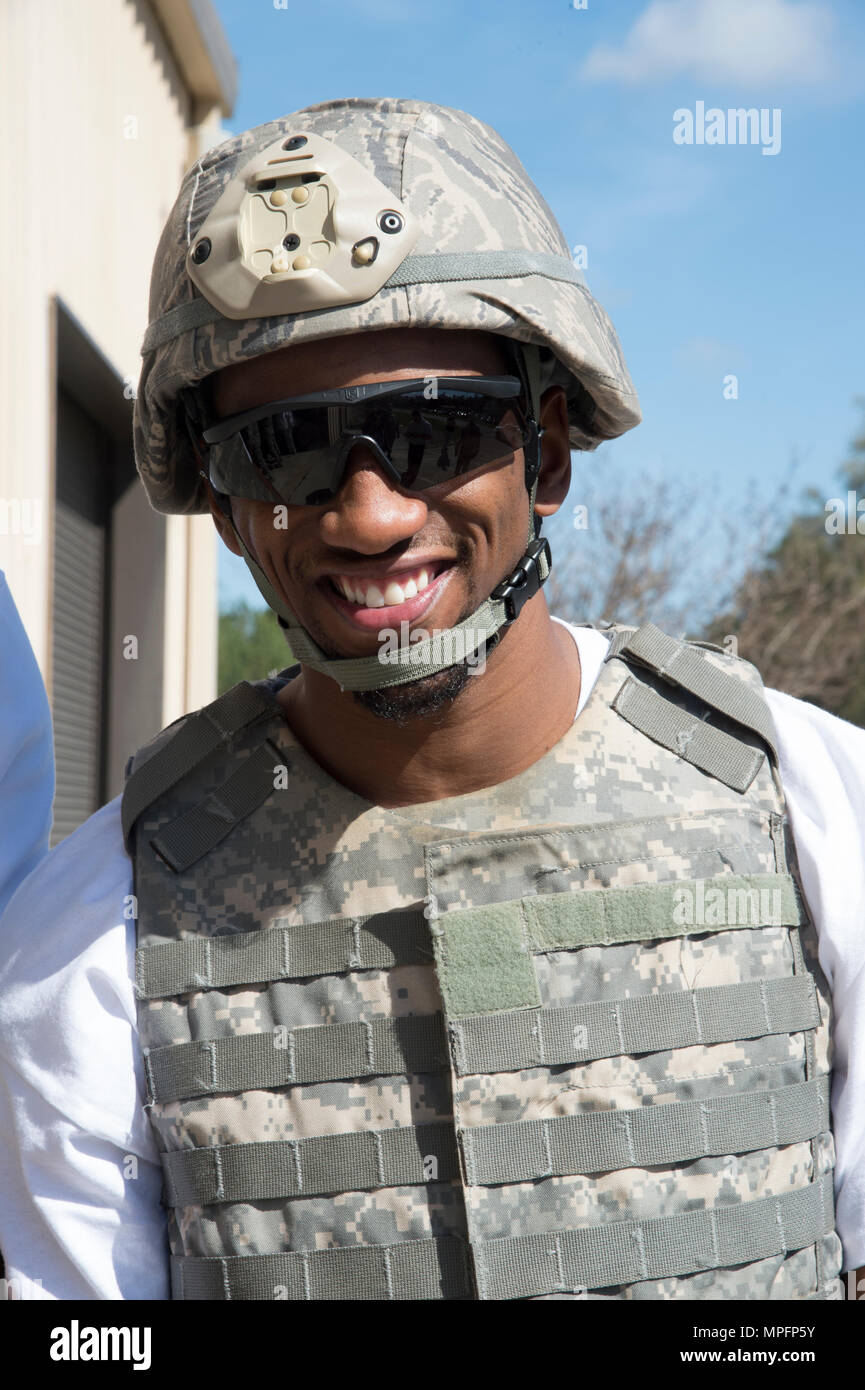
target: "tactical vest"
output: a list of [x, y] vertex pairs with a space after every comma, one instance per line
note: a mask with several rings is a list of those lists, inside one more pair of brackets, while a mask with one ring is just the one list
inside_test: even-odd
[[130, 760], [122, 808], [138, 907], [137, 998], [151, 1121], [161, 1153], [175, 1299], [842, 1299], [842, 1248], [834, 1227], [830, 1076], [830, 1001], [799, 880], [777, 769], [774, 726], [755, 670], [718, 650], [673, 640], [650, 626], [613, 630], [610, 651], [586, 706], [557, 746], [519, 776], [480, 792], [383, 810], [334, 781], [296, 742], [274, 697], [279, 682], [239, 685], [208, 707], [176, 723]]

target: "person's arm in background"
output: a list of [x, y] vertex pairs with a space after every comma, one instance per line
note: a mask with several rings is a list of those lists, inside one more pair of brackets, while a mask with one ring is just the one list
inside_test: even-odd
[[52, 726], [49, 705], [41, 674], [4, 575], [0, 570], [0, 917], [17, 887], [48, 852], [55, 782]]

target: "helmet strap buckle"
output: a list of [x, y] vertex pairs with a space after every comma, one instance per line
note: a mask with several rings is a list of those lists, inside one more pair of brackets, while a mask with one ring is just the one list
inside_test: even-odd
[[504, 603], [509, 623], [515, 622], [526, 602], [538, 592], [550, 572], [552, 562], [549, 541], [545, 536], [531, 542], [515, 568], [491, 593], [490, 598]]

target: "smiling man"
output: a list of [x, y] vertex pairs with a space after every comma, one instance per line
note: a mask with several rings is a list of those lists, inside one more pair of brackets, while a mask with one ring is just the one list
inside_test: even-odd
[[521, 164], [493, 130], [467, 114], [417, 101], [349, 99], [312, 107], [226, 141], [189, 170], [157, 251], [135, 424], [136, 461], [152, 504], [165, 512], [210, 511], [225, 543], [245, 559], [297, 662], [274, 678], [247, 681], [171, 726], [129, 760], [125, 792], [61, 845], [15, 896], [0, 984], [0, 1132], [14, 1136], [0, 1206], [0, 1237], [11, 1275], [37, 1297], [283, 1300], [352, 1299], [826, 1300], [845, 1297], [842, 1273], [865, 1261], [865, 945], [861, 825], [865, 810], [865, 733], [764, 687], [748, 662], [644, 628], [568, 626], [549, 615], [543, 590], [552, 558], [540, 528], [568, 494], [572, 448], [588, 452], [639, 422], [638, 406], [612, 326], [571, 265], [564, 236]]
[[[329, 658], [359, 658], [382, 649], [382, 632], [450, 630], [470, 619], [526, 551], [528, 505], [523, 450], [506, 452], [495, 437], [485, 451], [500, 457], [444, 481], [436, 464], [432, 486], [421, 490], [397, 486], [365, 443], [356, 445], [347, 457], [335, 505], [291, 506], [275, 528], [273, 504], [263, 501], [232, 501], [233, 524], [209, 493], [214, 519], [226, 544], [239, 555], [246, 536], [273, 589], [280, 589], [304, 628]], [[573, 720], [580, 687], [578, 650], [563, 626], [553, 623], [544, 603], [528, 602], [520, 618], [520, 640], [489, 654], [482, 681], [471, 680], [478, 667], [469, 656], [425, 677], [345, 693], [331, 675], [310, 666], [279, 695], [293, 731], [312, 755], [344, 783], [372, 801], [391, 806], [475, 790], [521, 772], [558, 741]], [[304, 396], [339, 385], [351, 388], [386, 382], [438, 383], [438, 399], [420, 401], [443, 435], [454, 403], [466, 411], [472, 396], [444, 390], [443, 380], [502, 378], [510, 368], [504, 340], [479, 332], [393, 327], [359, 339], [347, 336], [285, 349], [223, 369], [213, 377], [211, 395], [216, 417], [232, 416], [286, 396]], [[544, 459], [535, 491], [535, 515], [553, 514], [567, 493], [570, 475], [567, 403], [563, 386], [551, 386], [540, 401]], [[499, 435], [507, 435], [510, 408], [495, 427]], [[495, 398], [479, 398], [474, 404], [489, 413]], [[418, 407], [402, 404], [408, 428]], [[384, 663], [375, 677], [383, 682], [392, 674]], [[527, 725], [526, 704], [536, 709], [537, 717]], [[448, 719], [429, 719], [435, 712], [449, 712]]]

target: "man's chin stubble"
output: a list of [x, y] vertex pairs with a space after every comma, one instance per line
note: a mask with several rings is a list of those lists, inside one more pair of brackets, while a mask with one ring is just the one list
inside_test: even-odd
[[464, 661], [432, 675], [402, 684], [381, 689], [353, 692], [354, 700], [378, 718], [403, 726], [414, 720], [429, 718], [450, 706], [466, 688], [473, 674], [473, 668]]
[[[451, 705], [465, 689], [476, 668], [470, 667], [466, 660], [433, 675], [387, 688], [351, 692], [356, 702], [377, 717], [402, 726], [413, 720], [430, 717]], [[342, 660], [343, 654], [337, 651], [322, 633], [316, 631], [313, 635], [325, 657]], [[278, 618], [279, 627], [287, 638], [284, 619]]]
[[[353, 692], [355, 700], [376, 716], [403, 726], [412, 720], [430, 717], [448, 708], [463, 693], [472, 677], [481, 674], [476, 662], [477, 653], [471, 658], [472, 664], [465, 660], [430, 676], [396, 686], [376, 690]], [[498, 646], [505, 634], [501, 630], [487, 640], [485, 652], [487, 656]]]

